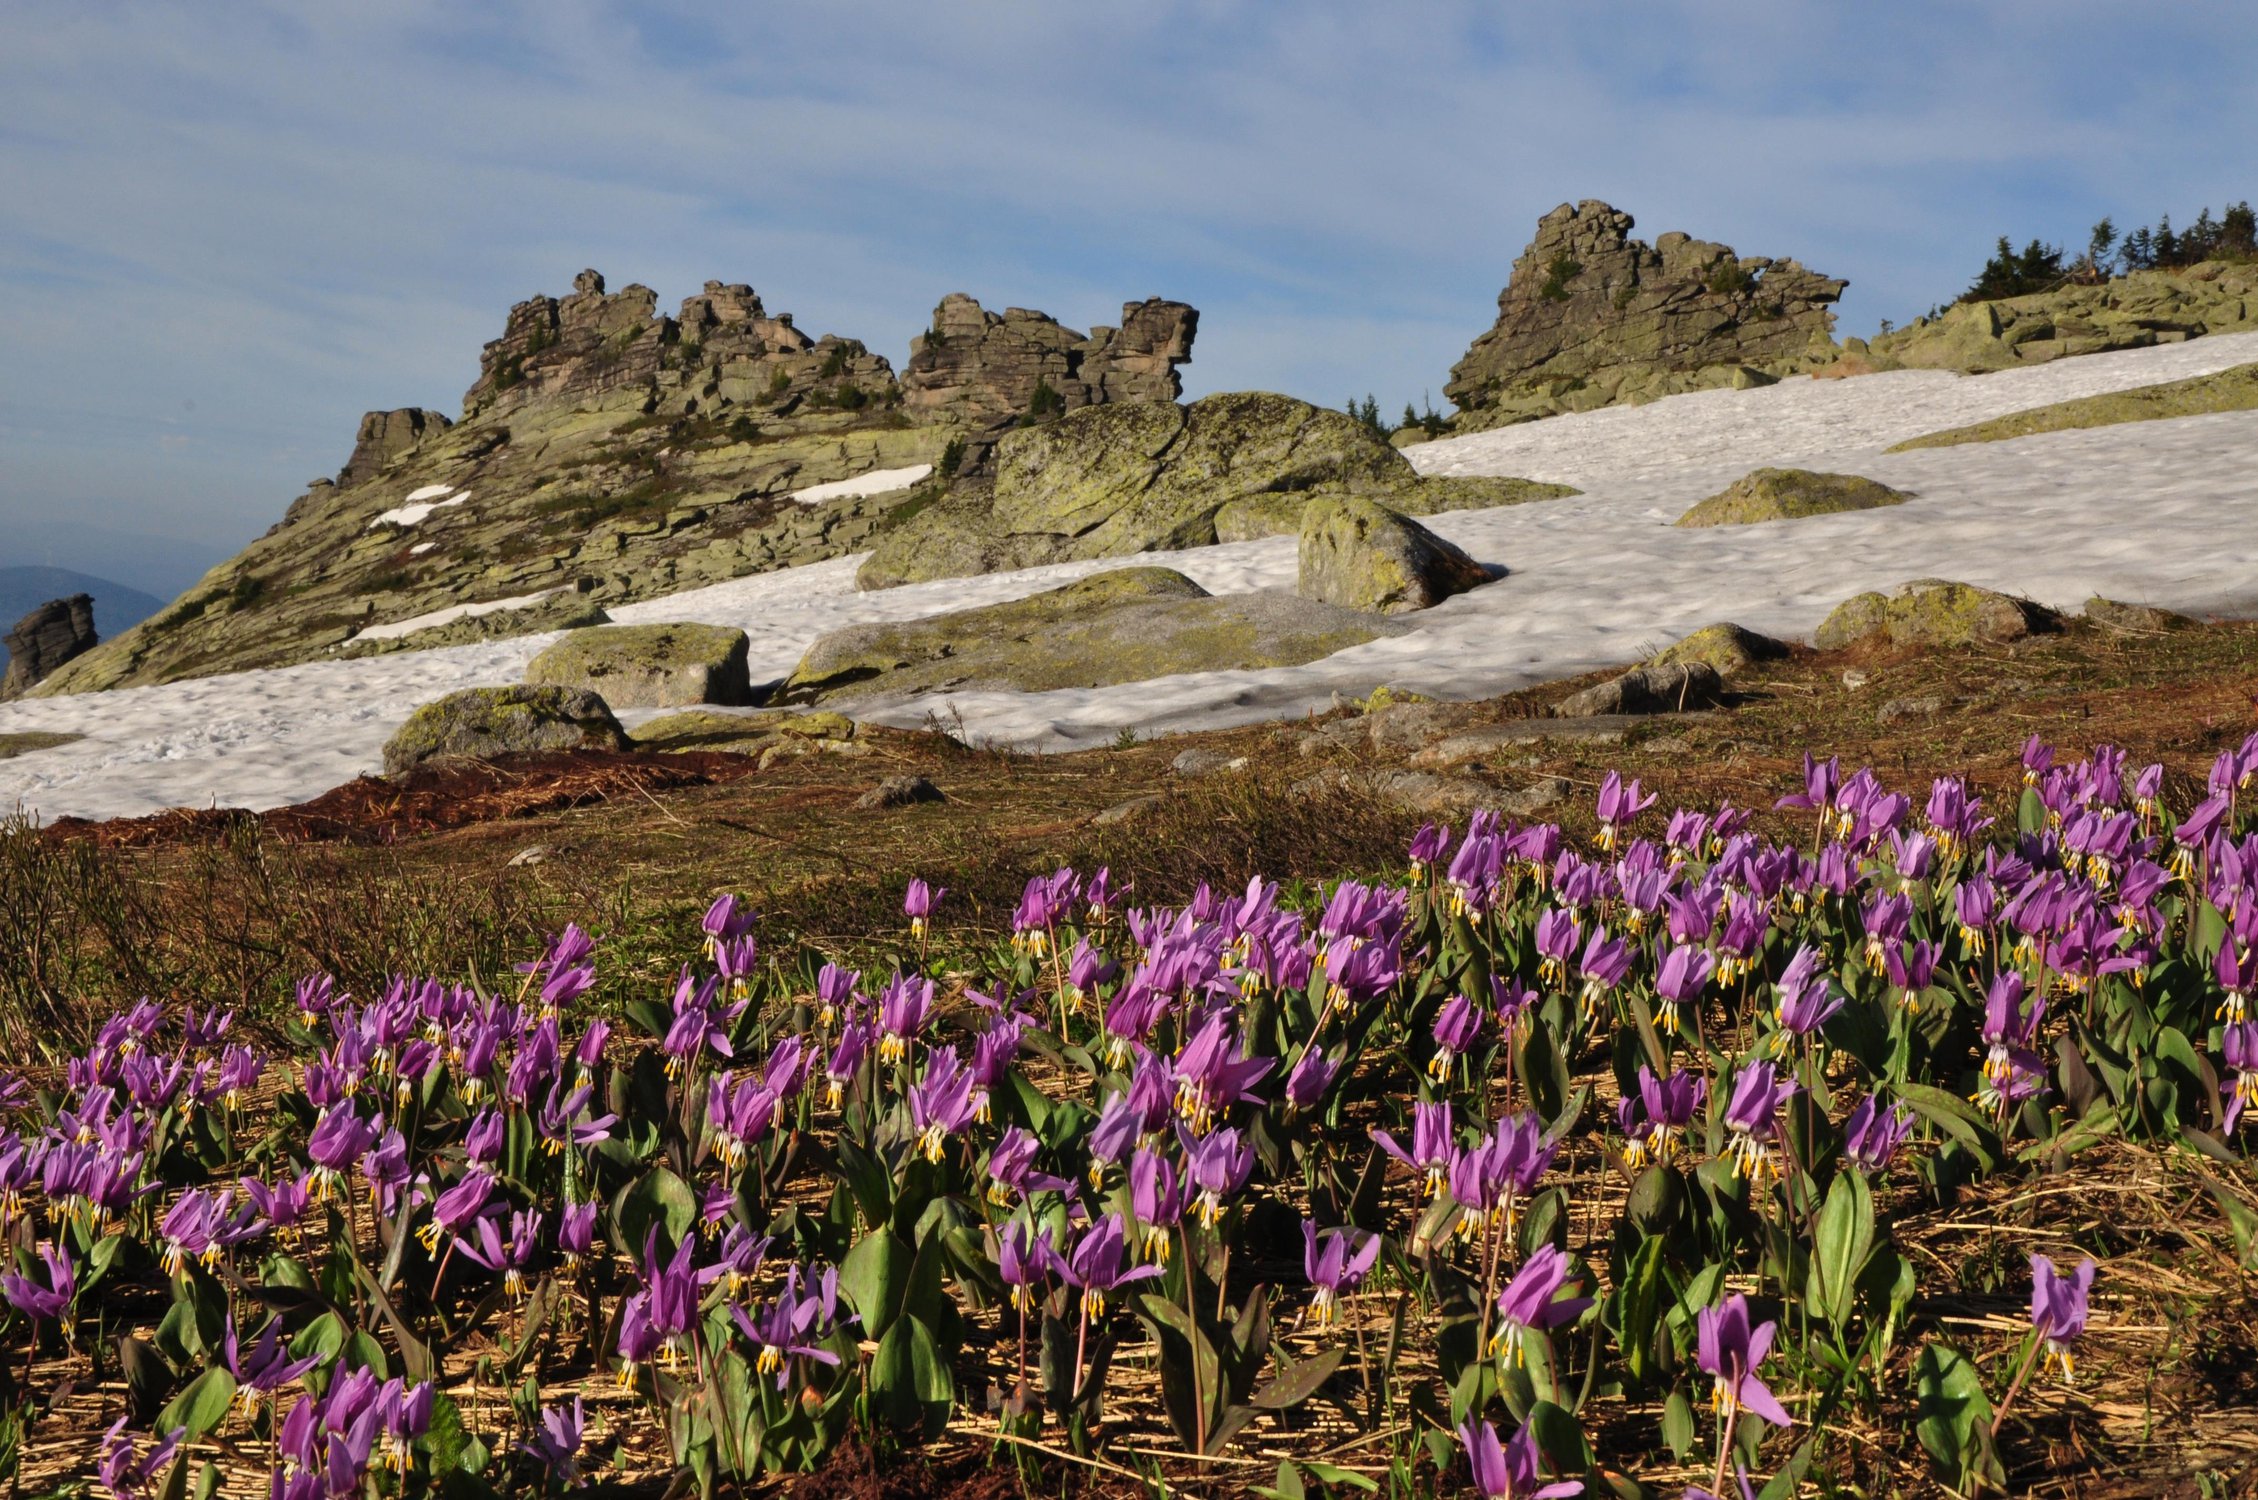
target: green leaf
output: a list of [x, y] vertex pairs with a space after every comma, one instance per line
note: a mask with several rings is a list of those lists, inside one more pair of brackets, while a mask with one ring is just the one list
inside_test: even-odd
[[1626, 1368], [1635, 1380], [1646, 1381], [1656, 1373], [1655, 1333], [1666, 1303], [1668, 1288], [1663, 1266], [1664, 1242], [1660, 1236], [1651, 1236], [1642, 1243], [1625, 1270], [1620, 1300], [1620, 1345]]
[[840, 1267], [839, 1287], [861, 1319], [863, 1338], [883, 1338], [901, 1309], [913, 1265], [913, 1252], [890, 1230], [883, 1229], [867, 1234], [857, 1242]]
[[698, 1204], [695, 1192], [668, 1168], [659, 1165], [624, 1191], [615, 1201], [612, 1216], [617, 1245], [628, 1254], [640, 1255], [651, 1227], [659, 1225], [671, 1245], [677, 1245], [690, 1232], [698, 1216]]
[[896, 1427], [921, 1427], [928, 1439], [937, 1437], [945, 1427], [954, 1403], [953, 1375], [931, 1333], [915, 1315], [899, 1317], [878, 1345], [870, 1366], [870, 1381], [875, 1412]]
[[1250, 1399], [1252, 1406], [1270, 1410], [1284, 1410], [1297, 1405], [1321, 1388], [1339, 1367], [1348, 1352], [1345, 1346], [1336, 1347], [1309, 1359], [1287, 1365], [1279, 1376], [1255, 1392]]
[[1697, 1438], [1695, 1418], [1691, 1401], [1684, 1386], [1673, 1387], [1664, 1405], [1661, 1424], [1663, 1440], [1675, 1459], [1682, 1462], [1693, 1448]]
[[1812, 1313], [1839, 1328], [1848, 1323], [1856, 1307], [1857, 1280], [1872, 1251], [1875, 1227], [1872, 1196], [1861, 1174], [1853, 1170], [1839, 1171], [1829, 1190], [1816, 1225], [1805, 1300]]
[[198, 1441], [218, 1428], [225, 1419], [237, 1390], [235, 1378], [227, 1369], [215, 1367], [198, 1376], [159, 1413], [155, 1427], [157, 1433], [169, 1433], [175, 1428], [186, 1428], [188, 1442]]
[[1972, 1488], [1971, 1479], [1997, 1470], [1997, 1462], [1990, 1450], [1990, 1424], [1995, 1413], [1974, 1365], [1952, 1345], [1936, 1339], [1924, 1346], [1915, 1364], [1916, 1410], [1916, 1435], [1949, 1483], [1959, 1489]]

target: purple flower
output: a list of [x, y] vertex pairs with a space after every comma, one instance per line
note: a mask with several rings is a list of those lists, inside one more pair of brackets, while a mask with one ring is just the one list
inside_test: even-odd
[[503, 1278], [505, 1292], [514, 1299], [524, 1295], [524, 1274], [538, 1248], [543, 1216], [540, 1212], [513, 1211], [509, 1216], [510, 1232], [505, 1240], [500, 1231], [502, 1213], [498, 1212], [476, 1220], [471, 1237], [455, 1239], [454, 1244], [466, 1257]]
[[1775, 1136], [1777, 1110], [1791, 1091], [1779, 1084], [1773, 1063], [1753, 1062], [1745, 1064], [1737, 1076], [1724, 1118], [1733, 1135], [1728, 1150], [1738, 1174], [1752, 1178], [1777, 1169], [1770, 1144]]
[[494, 1179], [484, 1170], [473, 1168], [455, 1185], [440, 1193], [434, 1203], [432, 1218], [418, 1233], [427, 1250], [435, 1250], [440, 1237], [457, 1235], [460, 1227], [476, 1218], [484, 1208], [494, 1189]]
[[1653, 806], [1657, 800], [1657, 794], [1648, 793], [1643, 796], [1641, 783], [1635, 779], [1625, 785], [1618, 773], [1610, 770], [1605, 777], [1597, 799], [1597, 812], [1601, 827], [1599, 840], [1601, 848], [1611, 853], [1617, 849], [1623, 831], [1640, 813]]
[[1808, 945], [1802, 945], [1783, 971], [1776, 988], [1778, 999], [1776, 1016], [1784, 1032], [1798, 1038], [1806, 1037], [1815, 1032], [1843, 1007], [1845, 999], [1824, 970], [1820, 953]]
[[1424, 1174], [1429, 1197], [1439, 1198], [1445, 1189], [1447, 1170], [1455, 1154], [1452, 1107], [1448, 1101], [1415, 1103], [1411, 1150], [1407, 1153], [1388, 1132], [1374, 1129], [1369, 1133], [1386, 1154]]
[[908, 1090], [908, 1102], [918, 1148], [932, 1163], [941, 1161], [947, 1140], [972, 1123], [976, 1110], [972, 1096], [973, 1074], [959, 1060], [956, 1049], [952, 1046], [937, 1049], [930, 1054], [923, 1077]]
[[1301, 1113], [1311, 1113], [1321, 1105], [1341, 1072], [1342, 1064], [1331, 1059], [1323, 1049], [1313, 1044], [1302, 1053], [1284, 1084], [1285, 1101], [1290, 1110]]
[[1312, 1313], [1319, 1327], [1329, 1327], [1337, 1316], [1337, 1299], [1344, 1292], [1353, 1291], [1375, 1264], [1382, 1243], [1379, 1236], [1346, 1227], [1319, 1232], [1313, 1220], [1304, 1220], [1305, 1273], [1313, 1288]]
[[1037, 1191], [1068, 1192], [1072, 1186], [1067, 1180], [1035, 1170], [1034, 1164], [1042, 1143], [1032, 1134], [1017, 1125], [1007, 1128], [990, 1153], [986, 1170], [991, 1182], [989, 1200], [1004, 1205]]
[[1486, 1500], [1560, 1500], [1583, 1493], [1581, 1481], [1565, 1481], [1539, 1485], [1538, 1448], [1526, 1423], [1508, 1442], [1501, 1443], [1491, 1422], [1468, 1419], [1457, 1431], [1467, 1454], [1475, 1490]]
[[1064, 1277], [1069, 1284], [1082, 1288], [1081, 1307], [1084, 1317], [1095, 1318], [1104, 1314], [1107, 1296], [1122, 1285], [1160, 1275], [1159, 1266], [1130, 1267], [1127, 1262], [1126, 1236], [1121, 1215], [1110, 1212], [1087, 1229], [1066, 1258]]
[[578, 1455], [584, 1438], [585, 1414], [582, 1398], [576, 1394], [569, 1411], [562, 1407], [543, 1408], [540, 1413], [540, 1427], [519, 1449], [568, 1486], [578, 1484], [580, 1477]]
[[936, 986], [929, 978], [909, 979], [897, 971], [882, 990], [879, 1001], [879, 1033], [878, 1058], [881, 1063], [898, 1063], [907, 1059], [910, 1046], [926, 1024], [935, 996]]
[[1715, 970], [1715, 959], [1706, 950], [1691, 945], [1671, 948], [1663, 960], [1656, 979], [1656, 990], [1662, 1001], [1659, 1029], [1674, 1037], [1680, 1032], [1679, 1007], [1683, 1004], [1697, 1004]]
[[135, 1439], [125, 1431], [129, 1418], [122, 1417], [106, 1431], [98, 1473], [99, 1482], [118, 1500], [139, 1500], [143, 1495], [155, 1493], [155, 1477], [168, 1466], [187, 1435], [185, 1427], [176, 1427], [146, 1455], [138, 1454]]
[[247, 1410], [316, 1366], [324, 1358], [319, 1351], [294, 1362], [281, 1345], [282, 1319], [271, 1319], [247, 1357], [241, 1353], [232, 1315], [225, 1323], [223, 1337], [223, 1359], [237, 1381], [238, 1389]]
[[1275, 1066], [1275, 1059], [1262, 1057], [1242, 1058], [1238, 1039], [1231, 1028], [1232, 1012], [1219, 1008], [1208, 1018], [1176, 1057], [1172, 1070], [1176, 1084], [1176, 1108], [1195, 1134], [1206, 1134], [1218, 1112], [1240, 1101], [1262, 1102], [1251, 1091]]
[[2245, 1109], [2258, 1101], [2258, 1021], [2245, 1021], [2225, 1026], [2222, 1040], [2224, 1061], [2233, 1072], [2233, 1078], [2221, 1089], [2226, 1101], [2225, 1126], [2230, 1133], [2235, 1130]]
[[1497, 1296], [1496, 1303], [1501, 1319], [1497, 1333], [1492, 1337], [1490, 1353], [1514, 1363], [1526, 1359], [1522, 1341], [1528, 1331], [1549, 1329], [1572, 1321], [1593, 1304], [1593, 1298], [1556, 1296], [1569, 1278], [1568, 1256], [1550, 1242], [1540, 1246]]
[[1422, 825], [1409, 844], [1408, 859], [1412, 872], [1416, 875], [1438, 862], [1450, 847], [1451, 833], [1449, 826], [1430, 823]]
[[2060, 1360], [2065, 1380], [2074, 1378], [2072, 1342], [2084, 1333], [2088, 1319], [2090, 1290], [2098, 1268], [2091, 1257], [2084, 1259], [2074, 1273], [2066, 1277], [2057, 1272], [2048, 1256], [2034, 1253], [2030, 1258], [2032, 1277], [2031, 1316], [2035, 1332], [2044, 1342], [2049, 1353]]
[[1885, 1170], [1909, 1133], [1912, 1121], [1911, 1115], [1901, 1107], [1893, 1106], [1885, 1111], [1876, 1096], [1867, 1096], [1852, 1112], [1846, 1124], [1845, 1153], [1854, 1166], [1869, 1174]]
[[47, 1271], [47, 1286], [42, 1286], [31, 1278], [14, 1272], [0, 1274], [0, 1292], [13, 1307], [34, 1319], [58, 1320], [63, 1317], [77, 1295], [75, 1274], [69, 1254], [43, 1242], [37, 1251]]
[[913, 937], [923, 938], [928, 933], [931, 916], [947, 893], [947, 888], [931, 886], [921, 878], [914, 878], [909, 882], [904, 899], [904, 910], [910, 921], [910, 930]]
[[1190, 1145], [1186, 1171], [1188, 1181], [1200, 1189], [1194, 1205], [1203, 1227], [1212, 1229], [1225, 1213], [1223, 1200], [1236, 1194], [1248, 1182], [1253, 1166], [1253, 1150], [1243, 1142], [1237, 1129], [1226, 1127]]
[[1483, 1014], [1464, 994], [1456, 994], [1442, 1006], [1433, 1025], [1436, 1050], [1427, 1067], [1428, 1075], [1439, 1083], [1448, 1079], [1455, 1059], [1469, 1050], [1480, 1033]]
[[1170, 1232], [1180, 1221], [1185, 1204], [1182, 1185], [1174, 1164], [1158, 1150], [1139, 1149], [1131, 1159], [1128, 1172], [1132, 1213], [1142, 1230], [1141, 1250], [1146, 1259], [1162, 1264], [1169, 1259]]
[[1697, 1315], [1697, 1367], [1715, 1378], [1714, 1404], [1726, 1415], [1743, 1408], [1779, 1426], [1792, 1426], [1792, 1419], [1756, 1372], [1768, 1354], [1777, 1331], [1775, 1321], [1752, 1327], [1747, 1297], [1733, 1293], [1720, 1306], [1702, 1308]]
[[1011, 1288], [1011, 1302], [1024, 1314], [1033, 1310], [1047, 1294], [1050, 1280], [1063, 1278], [1067, 1267], [1053, 1245], [1049, 1225], [1038, 1229], [1025, 1217], [1009, 1220], [998, 1236], [998, 1267], [1000, 1279]]
[[836, 1305], [837, 1271], [827, 1267], [803, 1294], [800, 1284], [801, 1268], [795, 1265], [787, 1273], [785, 1285], [755, 1318], [740, 1305], [731, 1305], [731, 1317], [758, 1349], [755, 1368], [760, 1375], [775, 1374], [775, 1389], [785, 1391], [795, 1370], [808, 1360], [836, 1367], [839, 1356], [822, 1346], [840, 1324]]

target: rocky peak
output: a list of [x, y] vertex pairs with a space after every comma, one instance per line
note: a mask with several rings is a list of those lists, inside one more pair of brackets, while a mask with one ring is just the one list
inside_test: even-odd
[[65, 663], [93, 648], [99, 642], [93, 620], [93, 599], [82, 592], [64, 599], [51, 600], [34, 609], [0, 640], [7, 650], [8, 664], [4, 677], [0, 677], [0, 700], [20, 696]]
[[995, 314], [965, 293], [946, 296], [935, 310], [932, 327], [915, 342], [902, 374], [902, 403], [914, 416], [957, 416], [977, 427], [995, 427], [1104, 402], [1177, 399], [1182, 391], [1176, 368], [1190, 360], [1198, 314], [1190, 305], [1155, 298], [1124, 305], [1121, 324], [1080, 333], [1042, 312], [1014, 307]]
[[452, 423], [443, 413], [413, 407], [363, 414], [351, 456], [335, 480], [335, 485], [341, 489], [366, 481], [399, 456], [415, 448], [427, 438], [450, 428]]
[[1630, 237], [1635, 219], [1603, 202], [1587, 200], [1546, 213], [1498, 299], [1499, 317], [1455, 366], [1445, 392], [1475, 427], [1726, 383], [1742, 370], [1753, 380], [1833, 357], [1831, 308], [1849, 283], [1812, 272], [1793, 260], [1737, 256], [1731, 247], [1669, 232], [1650, 245]]

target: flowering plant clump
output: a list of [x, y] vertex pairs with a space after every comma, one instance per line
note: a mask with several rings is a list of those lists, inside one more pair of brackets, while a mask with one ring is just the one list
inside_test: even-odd
[[[912, 882], [894, 955], [774, 954], [739, 901], [716, 900], [665, 985], [597, 1015], [598, 942], [570, 925], [506, 984], [403, 976], [366, 989], [310, 977], [275, 1033], [145, 1001], [110, 1019], [51, 1088], [0, 1092], [0, 1225], [13, 1247], [0, 1340], [31, 1382], [121, 1331], [106, 1309], [140, 1299], [162, 1310], [129, 1337], [134, 1410], [88, 1462], [116, 1494], [156, 1492], [220, 1441], [273, 1467], [272, 1494], [511, 1493], [658, 1462], [705, 1490], [815, 1464], [851, 1434], [913, 1441], [968, 1422], [1002, 1442], [1101, 1455], [1120, 1428], [1118, 1392], [1142, 1381], [1177, 1453], [1213, 1459], [1255, 1431], [1285, 1442], [1317, 1406], [1388, 1436], [1486, 1497], [1616, 1492], [1588, 1441], [1592, 1403], [1625, 1400], [1654, 1413], [1653, 1450], [1719, 1491], [1852, 1400], [1885, 1401], [1909, 1364], [1925, 1411], [1920, 1442], [1960, 1488], [1995, 1475], [1998, 1430], [2035, 1363], [2092, 1342], [2093, 1260], [2067, 1277], [2033, 1256], [2030, 1348], [1994, 1410], [1973, 1361], [1917, 1324], [1918, 1273], [1876, 1200], [1937, 1194], [2119, 1133], [2231, 1160], [2258, 1072], [2258, 847], [2236, 800], [2258, 767], [2258, 739], [2221, 757], [2202, 800], [2173, 820], [2154, 771], [2029, 747], [2020, 800], [2000, 818], [1956, 778], [1914, 796], [1808, 759], [1780, 841], [1737, 808], [1658, 810], [1655, 794], [1610, 775], [1594, 844], [1487, 814], [1419, 832], [1403, 881], [1345, 879], [1300, 901], [1270, 881], [1144, 906], [1104, 869], [1030, 879], [1003, 933], [957, 931], [944, 888]], [[469, 1414], [472, 1384], [519, 1392], [506, 1425]], [[1294, 1459], [1279, 1490], [1366, 1474]], [[616, 1393], [553, 1389], [594, 1364]]]

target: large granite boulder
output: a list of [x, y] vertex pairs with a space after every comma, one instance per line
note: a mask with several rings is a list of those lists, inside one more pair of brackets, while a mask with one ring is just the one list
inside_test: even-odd
[[1086, 688], [1192, 672], [1296, 666], [1404, 628], [1378, 618], [1278, 592], [1214, 597], [1181, 573], [1153, 566], [1108, 571], [1028, 598], [908, 622], [853, 625], [816, 640], [777, 696], [783, 702], [833, 702], [953, 690]]
[[1397, 451], [1351, 417], [1284, 396], [1260, 392], [1217, 394], [1181, 407], [1161, 402], [1130, 402], [1086, 408], [1049, 425], [1012, 432], [999, 444], [994, 483], [962, 486], [881, 538], [857, 579], [866, 589], [1089, 558], [1117, 557], [1298, 530], [1308, 501], [1324, 494], [1367, 494], [1402, 512], [1519, 502], [1573, 491], [1516, 480], [1423, 480]]
[[1493, 572], [1418, 523], [1359, 495], [1324, 496], [1307, 504], [1300, 532], [1297, 592], [1305, 598], [1349, 609], [1395, 614], [1424, 609], [1492, 580]]
[[1098, 326], [1085, 336], [1041, 312], [1014, 307], [992, 314], [965, 293], [946, 296], [935, 311], [931, 327], [915, 341], [900, 378], [904, 409], [918, 416], [950, 415], [978, 427], [1035, 419], [1105, 402], [1175, 401], [1182, 391], [1176, 368], [1190, 360], [1199, 315], [1190, 305], [1156, 298], [1124, 304], [1119, 328]]
[[555, 686], [518, 685], [463, 689], [418, 708], [384, 746], [383, 759], [387, 775], [399, 775], [428, 761], [451, 758], [482, 758], [511, 753], [627, 748], [628, 740], [603, 698], [586, 690]]
[[7, 664], [4, 676], [0, 676], [0, 700], [20, 696], [68, 662], [92, 649], [99, 642], [93, 619], [93, 599], [84, 593], [46, 602], [28, 613], [0, 641], [6, 650]]
[[753, 701], [748, 669], [748, 638], [742, 629], [693, 623], [636, 625], [605, 625], [571, 631], [534, 657], [526, 669], [526, 682], [591, 690], [615, 708], [671, 707], [702, 704], [739, 705]]
[[1815, 631], [1814, 642], [1823, 651], [1884, 639], [1892, 645], [1921, 647], [2008, 643], [2056, 627], [2053, 614], [2030, 601], [1959, 582], [1926, 578], [1907, 582], [1890, 591], [1861, 593], [1836, 607]]
[[1770, 467], [1757, 469], [1715, 495], [1705, 498], [1682, 515], [1674, 524], [1686, 528], [1752, 524], [1864, 510], [1899, 505], [1912, 496], [1862, 476]]
[[1790, 260], [1738, 256], [1727, 246], [1666, 233], [1651, 246], [1629, 237], [1634, 218], [1602, 202], [1588, 200], [1546, 213], [1499, 297], [1499, 318], [1454, 367], [1444, 392], [1462, 410], [1456, 425], [1463, 430], [1702, 388], [1766, 383], [1768, 377], [1833, 361], [1832, 310], [1848, 282], [1819, 275]]

